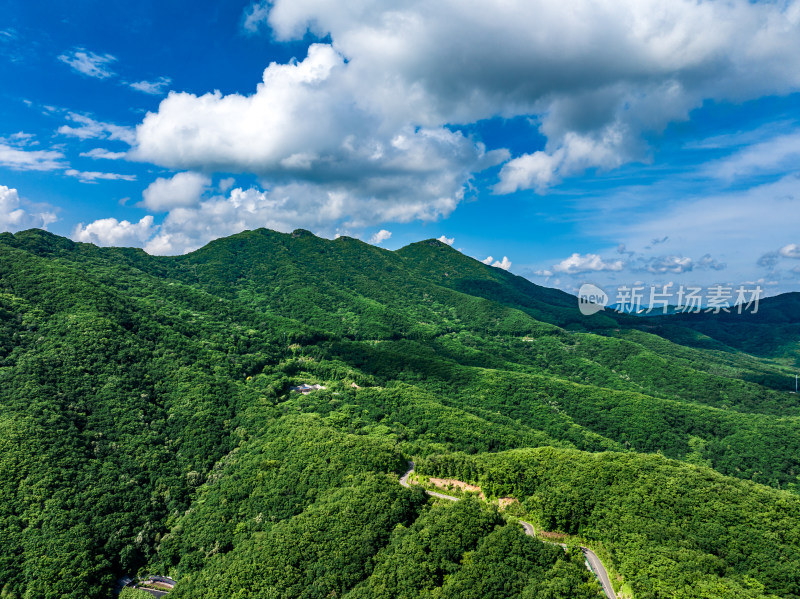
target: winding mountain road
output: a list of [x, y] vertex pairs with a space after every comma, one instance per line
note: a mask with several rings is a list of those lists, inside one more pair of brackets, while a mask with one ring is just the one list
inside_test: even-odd
[[609, 599], [617, 599], [607, 572], [597, 555], [592, 551], [585, 547], [580, 547], [593, 572], [600, 582], [603, 590]]
[[[601, 561], [595, 553], [586, 547], [581, 546], [580, 548], [591, 571], [597, 578], [601, 585], [604, 592], [609, 599], [617, 599], [616, 595], [607, 572]], [[414, 470], [414, 462], [409, 462], [410, 469], [399, 479], [400, 484], [405, 487], [410, 488], [409, 478]], [[424, 490], [429, 496], [452, 501], [458, 501], [459, 498], [428, 490]], [[527, 535], [536, 538], [535, 530], [532, 524], [526, 521], [518, 520]], [[566, 550], [566, 544], [560, 543], [550, 543], [564, 547]]]
[[[409, 476], [413, 473], [414, 468], [414, 464], [412, 461], [410, 464], [410, 469], [403, 475], [399, 481], [401, 485], [405, 487], [410, 488], [410, 484], [408, 481]], [[429, 495], [438, 498], [453, 501], [458, 501], [459, 498], [436, 492], [427, 490], [424, 491]]]

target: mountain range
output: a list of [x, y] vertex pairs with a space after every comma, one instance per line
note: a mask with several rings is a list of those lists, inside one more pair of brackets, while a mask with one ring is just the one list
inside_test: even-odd
[[[345, 236], [329, 241], [302, 229], [287, 234], [261, 229], [222, 238], [184, 256], [156, 257], [134, 248], [100, 248], [34, 229], [0, 237], [0, 598], [113, 597], [119, 578], [159, 574], [175, 579], [174, 597], [517, 597], [532, 599], [603, 597], [600, 586], [584, 567], [578, 544], [589, 546], [604, 560], [620, 598], [800, 597], [800, 400], [793, 390], [800, 361], [800, 292], [762, 299], [757, 314], [687, 314], [644, 318], [607, 311], [584, 317], [575, 297], [481, 263], [434, 239], [390, 251]], [[423, 487], [438, 479], [470, 483], [483, 491], [456, 503], [429, 500], [421, 488], [398, 485], [412, 459]], [[565, 540], [566, 551], [525, 535], [518, 519]], [[291, 390], [301, 384], [321, 385], [306, 394]]]

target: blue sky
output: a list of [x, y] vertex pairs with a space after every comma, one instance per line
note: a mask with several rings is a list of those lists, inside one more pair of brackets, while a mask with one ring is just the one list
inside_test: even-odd
[[0, 0], [0, 229], [13, 231], [35, 226], [99, 245], [134, 245], [156, 254], [182, 254], [218, 237], [263, 226], [287, 232], [300, 226], [323, 236], [352, 235], [392, 250], [419, 239], [439, 236], [463, 252], [544, 284], [573, 291], [587, 280], [607, 288], [627, 284], [762, 285], [767, 295], [800, 289], [800, 2], [690, 2], [682, 0], [507, 0], [416, 2], [290, 0], [222, 2], [142, 1], [29, 2]]

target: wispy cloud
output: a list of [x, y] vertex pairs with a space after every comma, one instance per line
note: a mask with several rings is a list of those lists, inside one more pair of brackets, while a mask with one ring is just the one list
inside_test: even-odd
[[709, 269], [718, 271], [723, 270], [727, 267], [726, 263], [720, 262], [714, 258], [709, 254], [704, 254], [696, 263], [697, 266], [702, 269]]
[[113, 55], [109, 54], [99, 55], [79, 47], [59, 56], [58, 60], [68, 65], [74, 70], [86, 76], [100, 79], [104, 79], [115, 76], [115, 72], [109, 66], [117, 60]]
[[689, 150], [729, 150], [762, 142], [782, 134], [797, 127], [797, 122], [789, 120], [778, 120], [747, 129], [705, 137], [699, 140], [690, 141], [684, 144], [683, 148]]
[[262, 27], [266, 25], [269, 14], [270, 7], [268, 2], [263, 1], [253, 3], [250, 7], [245, 10], [244, 19], [242, 26], [245, 32], [249, 34], [256, 34]]
[[765, 174], [778, 173], [782, 174], [794, 168], [800, 158], [800, 129], [791, 133], [775, 136], [769, 139], [747, 146], [728, 157], [706, 163], [701, 170], [701, 174], [709, 177], [737, 181], [744, 177], [750, 177]]
[[[61, 149], [35, 150], [28, 149], [28, 146], [37, 144], [33, 135], [19, 132], [4, 138], [0, 138], [0, 165], [14, 170], [25, 171], [63, 171], [63, 175], [76, 178], [85, 183], [92, 183], [102, 180], [114, 180], [135, 181], [137, 176], [132, 175], [93, 171], [82, 171], [71, 167]], [[64, 126], [70, 131], [59, 131], [84, 139], [95, 137], [105, 137], [109, 139], [119, 139], [128, 137], [125, 128], [98, 122], [80, 115], [71, 115], [82, 122], [82, 126], [76, 129]], [[98, 148], [81, 154], [82, 157], [96, 158], [117, 159], [125, 157], [126, 152], [113, 152]]]
[[141, 81], [127, 84], [133, 89], [149, 95], [163, 95], [172, 82], [171, 78], [167, 77], [161, 77], [155, 81]]
[[64, 174], [68, 176], [76, 178], [85, 183], [94, 183], [100, 180], [108, 180], [113, 181], [117, 180], [128, 181], [136, 181], [136, 175], [130, 175], [104, 172], [90, 171], [81, 171], [74, 169], [67, 169]]
[[14, 28], [0, 29], [0, 55], [12, 63], [22, 62], [23, 58], [23, 53], [26, 48], [25, 44], [20, 43], [18, 32]]
[[659, 238], [655, 238], [651, 241], [650, 246], [646, 249], [650, 249], [650, 247], [658, 245], [665, 243], [669, 240], [669, 236], [664, 236]]
[[91, 150], [80, 154], [81, 157], [86, 157], [94, 159], [118, 160], [124, 158], [128, 154], [125, 152], [115, 152], [101, 148], [95, 148]]
[[65, 168], [64, 155], [62, 152], [53, 150], [25, 150], [18, 147], [13, 147], [4, 143], [0, 143], [0, 165], [16, 170], [37, 171], [48, 171], [59, 170]]
[[35, 135], [20, 131], [5, 137], [0, 137], [0, 143], [4, 143], [10, 145], [18, 147], [25, 147], [31, 145], [36, 145], [39, 143], [35, 141]]
[[[688, 174], [685, 179], [673, 176], [656, 182], [644, 189], [639, 186], [626, 187], [590, 198], [596, 208], [589, 209], [589, 199], [581, 200], [585, 213], [575, 232], [602, 257], [614, 255], [611, 248], [617, 248], [616, 257], [626, 263], [621, 273], [608, 272], [596, 277], [598, 284], [619, 280], [626, 273], [644, 275], [649, 283], [667, 282], [674, 279], [686, 283], [705, 283], [718, 272], [724, 275], [725, 281], [732, 284], [760, 279], [767, 272], [787, 271], [797, 263], [784, 254], [791, 253], [787, 247], [798, 242], [796, 219], [792, 218], [797, 211], [797, 199], [800, 195], [800, 177], [788, 175], [774, 182], [744, 185], [744, 189], [720, 190], [717, 180], [701, 181]], [[783, 291], [796, 290], [796, 281], [789, 283], [787, 279], [780, 284]], [[539, 275], [546, 276], [544, 269], [554, 272], [548, 263], [538, 263]], [[670, 236], [666, 244], [653, 246], [653, 240]], [[629, 202], [630, 195], [639, 197], [640, 203]]]
[[134, 144], [135, 136], [135, 132], [133, 128], [95, 120], [88, 116], [75, 113], [68, 113], [68, 119], [79, 126], [65, 125], [59, 127], [58, 133], [69, 136], [76, 137], [82, 140], [91, 139], [105, 139], [122, 141], [130, 145]]

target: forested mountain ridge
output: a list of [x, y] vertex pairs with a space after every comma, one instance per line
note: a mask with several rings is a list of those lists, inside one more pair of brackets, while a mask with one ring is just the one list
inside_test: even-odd
[[[121, 574], [149, 570], [178, 578], [175, 596], [468, 596], [469, 581], [489, 574], [498, 562], [515, 565], [503, 575], [519, 581], [507, 587], [486, 583], [495, 597], [597, 597], [569, 561], [561, 562], [504, 527], [504, 515], [487, 505], [429, 508], [422, 494], [398, 486], [395, 478], [411, 457], [447, 465], [463, 454], [476, 462], [456, 474], [484, 482], [507, 452], [552, 446], [550, 482], [570, 484], [578, 497], [595, 495], [593, 476], [572, 476], [599, 454], [647, 484], [635, 490], [608, 477], [605, 508], [616, 514], [616, 528], [596, 504], [585, 510], [570, 497], [550, 500], [540, 486], [512, 486], [541, 475], [539, 462], [513, 457], [517, 474], [494, 493], [515, 491], [527, 516], [561, 532], [581, 533], [605, 545], [634, 597], [800, 597], [797, 552], [800, 402], [788, 392], [797, 363], [799, 293], [766, 300], [741, 335], [730, 317], [642, 319], [610, 313], [581, 317], [574, 297], [479, 263], [432, 239], [391, 252], [346, 237], [328, 241], [301, 230], [288, 235], [260, 229], [221, 239], [182, 257], [152, 257], [137, 249], [94, 247], [35, 230], [0, 236], [0, 590], [4, 597], [105, 597]], [[675, 577], [669, 534], [648, 527], [642, 505], [664, 515], [657, 486], [666, 473], [686, 489], [685, 509], [705, 513], [702, 532], [684, 539], [683, 576]], [[728, 498], [736, 495], [743, 527], [758, 525], [764, 534], [732, 541], [728, 510], [706, 509], [708, 480]], [[764, 523], [769, 502], [781, 504], [780, 530]], [[291, 385], [319, 382], [327, 388], [307, 395], [292, 393]], [[412, 575], [420, 551], [429, 555], [424, 576]], [[763, 546], [768, 541], [778, 547], [774, 564]], [[538, 562], [540, 568], [522, 575], [525, 560]], [[402, 580], [403, 591], [389, 591], [389, 580]]]
[[[672, 318], [658, 318], [659, 332], [663, 336], [703, 347], [712, 339], [717, 343], [723, 343], [732, 348], [767, 357], [791, 357], [796, 363], [800, 356], [800, 324], [797, 319], [800, 314], [800, 292], [793, 292], [762, 300], [755, 315], [748, 312], [739, 314], [734, 310], [729, 313], [721, 312], [718, 316], [705, 313], [693, 314], [679, 314]], [[701, 333], [702, 337], [696, 339], [686, 338], [684, 331], [688, 328]]]

